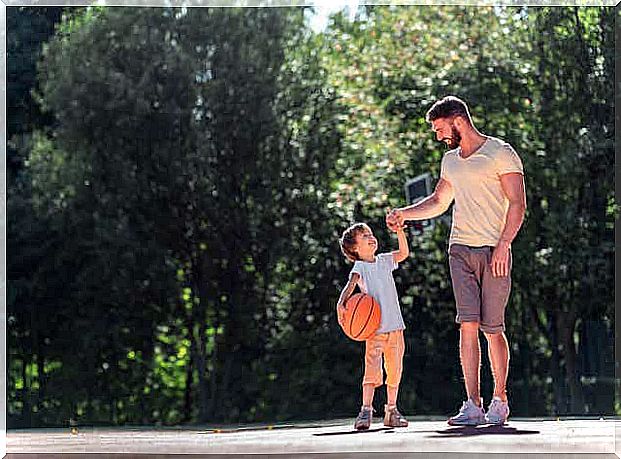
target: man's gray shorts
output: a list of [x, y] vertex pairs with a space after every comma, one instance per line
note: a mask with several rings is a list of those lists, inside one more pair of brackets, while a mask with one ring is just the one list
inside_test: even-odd
[[509, 260], [509, 275], [502, 277], [493, 277], [491, 269], [491, 259], [494, 247], [474, 247], [458, 244], [452, 244], [449, 249], [449, 263], [457, 310], [456, 322], [479, 322], [481, 330], [487, 333], [498, 333], [505, 330], [504, 312], [511, 290], [511, 254]]

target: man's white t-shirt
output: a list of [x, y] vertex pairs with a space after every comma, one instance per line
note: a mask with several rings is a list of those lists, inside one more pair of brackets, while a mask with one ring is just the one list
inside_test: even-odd
[[402, 316], [395, 283], [391, 272], [398, 267], [398, 263], [395, 262], [392, 253], [383, 253], [375, 256], [375, 262], [355, 261], [354, 265], [351, 271], [350, 276], [354, 273], [359, 274], [360, 278], [358, 284], [362, 292], [371, 296], [379, 303], [381, 312], [381, 319], [380, 326], [376, 333], [385, 333], [397, 330], [401, 330], [405, 329], [405, 325]]
[[444, 155], [441, 165], [441, 177], [451, 183], [454, 194], [453, 218], [449, 244], [462, 244], [475, 247], [488, 246], [496, 246], [505, 224], [509, 201], [502, 189], [500, 176], [509, 173], [524, 173], [522, 162], [511, 145], [497, 138], [488, 137], [482, 146], [468, 158], [460, 157], [460, 148], [449, 151]]

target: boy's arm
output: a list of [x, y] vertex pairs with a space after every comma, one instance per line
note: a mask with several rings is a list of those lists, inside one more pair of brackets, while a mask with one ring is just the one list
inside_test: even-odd
[[336, 306], [338, 322], [342, 325], [344, 318], [344, 314], [346, 310], [346, 302], [352, 294], [357, 284], [360, 277], [359, 273], [352, 273], [346, 285], [343, 289], [341, 293]]
[[399, 246], [398, 250], [392, 252], [394, 262], [399, 263], [406, 259], [409, 255], [409, 247], [406, 235], [403, 226], [401, 226], [396, 229], [396, 233], [398, 238]]

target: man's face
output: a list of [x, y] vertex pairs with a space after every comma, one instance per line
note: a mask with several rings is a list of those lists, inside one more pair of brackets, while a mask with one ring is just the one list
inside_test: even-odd
[[433, 132], [435, 132], [437, 140], [446, 143], [449, 148], [457, 148], [460, 144], [461, 136], [454, 123], [454, 118], [439, 118], [431, 122]]

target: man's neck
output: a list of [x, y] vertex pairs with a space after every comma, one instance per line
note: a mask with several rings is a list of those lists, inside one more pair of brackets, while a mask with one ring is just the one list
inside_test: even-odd
[[484, 144], [488, 137], [475, 130], [471, 132], [463, 135], [460, 143], [461, 155], [463, 158], [467, 158], [473, 154]]

